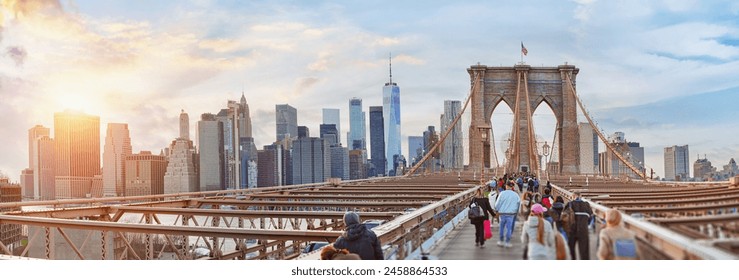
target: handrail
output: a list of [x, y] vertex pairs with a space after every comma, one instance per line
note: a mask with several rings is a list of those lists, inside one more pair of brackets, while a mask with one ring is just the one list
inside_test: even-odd
[[[639, 237], [649, 241], [651, 246], [653, 246], [672, 259], [693, 259], [716, 260], [732, 260], [739, 259], [736, 255], [730, 254], [719, 249], [705, 245], [691, 238], [655, 224], [647, 221], [642, 221], [625, 214], [621, 216], [626, 227], [636, 233]], [[583, 201], [588, 202], [596, 215], [601, 218], [605, 219], [605, 214], [610, 208], [590, 201], [583, 198]], [[571, 198], [573, 193], [552, 183], [553, 188]]]

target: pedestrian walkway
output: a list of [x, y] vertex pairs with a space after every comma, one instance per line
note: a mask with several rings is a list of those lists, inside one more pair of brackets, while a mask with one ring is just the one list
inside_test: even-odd
[[[521, 228], [523, 221], [517, 220], [511, 239], [512, 248], [499, 247], [496, 244], [499, 239], [499, 223], [495, 222], [492, 227], [493, 237], [485, 242], [485, 247], [482, 248], [475, 246], [475, 228], [467, 221], [463, 222], [460, 226], [452, 231], [447, 238], [440, 242], [438, 246], [430, 254], [435, 256], [440, 260], [523, 260], [523, 245], [521, 242]], [[597, 236], [591, 232], [590, 237], [590, 259], [597, 259], [596, 253], [597, 251]]]

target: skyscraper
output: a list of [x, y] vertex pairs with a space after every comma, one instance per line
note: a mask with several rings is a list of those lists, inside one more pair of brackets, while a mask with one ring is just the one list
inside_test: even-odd
[[370, 124], [370, 141], [372, 168], [369, 176], [385, 175], [387, 166], [385, 158], [385, 144], [384, 131], [383, 110], [383, 106], [369, 106]]
[[365, 112], [362, 111], [362, 99], [358, 98], [353, 98], [349, 100], [350, 123], [350, 127], [349, 138], [347, 139], [348, 147], [353, 150], [366, 150], [366, 123]]
[[167, 169], [168, 163], [165, 156], [161, 155], [154, 155], [149, 151], [141, 151], [140, 153], [130, 155], [125, 158], [126, 182], [125, 196], [136, 196], [164, 194], [164, 177]]
[[424, 136], [408, 136], [409, 160], [411, 163], [411, 165], [415, 165], [415, 163], [419, 161], [423, 156], [424, 152]]
[[217, 120], [213, 114], [202, 114], [201, 119], [197, 124], [197, 133], [199, 152], [199, 158], [200, 174], [199, 185], [200, 191], [205, 191], [222, 190], [226, 189], [226, 175], [225, 171], [226, 167], [223, 134], [223, 123]]
[[179, 138], [187, 140], [190, 140], [189, 135], [189, 118], [188, 114], [184, 112], [183, 108], [179, 117]]
[[689, 149], [687, 145], [682, 146], [664, 147], [664, 156], [665, 180], [684, 181], [690, 179], [689, 170]]
[[[448, 135], [444, 142], [441, 152], [441, 163], [445, 169], [459, 169], [463, 168], [463, 157], [464, 153], [463, 148], [463, 139], [461, 125], [456, 125]], [[453, 121], [460, 112], [461, 110], [461, 102], [457, 100], [444, 100], [444, 113], [441, 118], [440, 133], [443, 134], [451, 126]]]
[[589, 123], [579, 123], [580, 149], [580, 172], [583, 174], [595, 174], [599, 171], [598, 154], [598, 137], [596, 133], [592, 128]]
[[348, 164], [350, 172], [349, 179], [353, 180], [366, 178], [366, 170], [364, 160], [365, 155], [362, 153], [365, 151], [356, 149], [348, 151], [348, 160], [349, 164]]
[[281, 141], [286, 138], [297, 138], [298, 134], [297, 127], [297, 109], [287, 104], [278, 104], [275, 109], [276, 111], [276, 141]]
[[183, 122], [189, 119], [183, 109], [180, 118], [180, 136], [171, 143], [169, 149], [170, 150], [167, 167], [164, 178], [164, 193], [167, 194], [189, 192], [194, 192], [199, 190], [198, 183], [199, 185], [197, 170], [197, 166], [196, 162], [197, 158], [195, 154], [195, 148], [192, 141], [185, 137], [189, 137], [189, 135], [183, 133], [183, 130], [189, 131], [189, 123]]
[[286, 161], [285, 151], [281, 145], [277, 144], [263, 146], [263, 150], [258, 150], [258, 161], [257, 186], [259, 187], [280, 186], [285, 184], [284, 177], [285, 172], [282, 170], [286, 167], [285, 159]]
[[34, 161], [35, 164], [33, 174], [34, 188], [34, 199], [51, 200], [56, 199], [56, 179], [55, 174], [56, 160], [55, 156], [56, 150], [54, 140], [47, 136], [41, 136], [36, 140], [35, 149], [37, 152]]
[[293, 142], [291, 153], [292, 161], [292, 184], [304, 184], [321, 182], [325, 182], [331, 175], [331, 157], [330, 148], [327, 142], [320, 138], [311, 137], [306, 133], [305, 137], [300, 137]]
[[[639, 169], [642, 173], [645, 172], [644, 167], [644, 148], [637, 142], [630, 142], [626, 141], [624, 132], [616, 132], [612, 135], [608, 137], [612, 147], [617, 151], [635, 167]], [[598, 167], [601, 175], [606, 176], [618, 177], [627, 176], [633, 178], [638, 178], [640, 177], [618, 159], [618, 158], [611, 150], [607, 150], [599, 154], [599, 162]], [[591, 145], [589, 142], [587, 145]]]
[[254, 140], [252, 137], [241, 137], [240, 140], [239, 151], [241, 160], [240, 167], [240, 189], [253, 188], [257, 186], [257, 170], [258, 154]]
[[131, 140], [129, 136], [128, 124], [122, 123], [109, 123], [107, 128], [103, 156], [103, 196], [123, 196], [125, 193], [125, 158], [132, 154]]
[[337, 142], [340, 143], [341, 126], [340, 123], [340, 109], [324, 108], [323, 110], [322, 108], [323, 114], [323, 124], [328, 124], [326, 125], [335, 124]]
[[[50, 136], [50, 129], [45, 127], [41, 125], [37, 125], [30, 129], [29, 130], [29, 166], [30, 172], [26, 173], [34, 174], [37, 164], [36, 160], [38, 157], [37, 143], [37, 139], [43, 136]], [[30, 192], [26, 192], [26, 196], [31, 197], [38, 198], [40, 186], [37, 185], [33, 179], [30, 183]]]
[[[221, 123], [223, 127], [223, 146], [224, 161], [223, 166], [226, 189], [232, 189], [239, 188], [246, 185], [248, 180], [248, 164], [243, 157], [242, 150], [240, 144], [243, 138], [252, 137], [252, 127], [249, 108], [243, 93], [239, 102], [232, 100], [227, 100], [226, 108], [222, 109], [215, 115], [215, 119]], [[242, 163], [246, 164], [242, 166]]]
[[340, 146], [340, 143], [338, 141], [339, 136], [338, 131], [335, 124], [321, 124], [320, 127], [320, 138], [321, 138], [328, 142], [329, 146]]
[[240, 137], [253, 137], [252, 132], [252, 124], [250, 116], [250, 111], [243, 92], [240, 101], [239, 108], [240, 112], [239, 119], [239, 125]]
[[329, 147], [331, 156], [331, 178], [340, 178], [343, 180], [350, 180], [350, 167], [349, 150], [345, 147], [340, 146], [342, 145], [334, 145]]
[[394, 168], [395, 164], [394, 159], [399, 159], [398, 155], [401, 155], [401, 139], [400, 98], [400, 90], [396, 83], [392, 83], [392, 65], [390, 59], [390, 78], [383, 88], [383, 110], [384, 132], [385, 147], [388, 170], [392, 171], [388, 174], [390, 175], [395, 176]]
[[100, 124], [99, 117], [67, 110], [63, 112], [54, 114], [55, 172], [55, 195], [57, 199], [86, 197], [91, 194], [93, 176], [101, 174], [100, 163]]
[[712, 173], [716, 173], [716, 168], [712, 166], [712, 163], [705, 158], [702, 159], [698, 158], [694, 163], [693, 167], [694, 177], [694, 178], [698, 179], [702, 179], [698, 181], [702, 181], [707, 179], [711, 177]]

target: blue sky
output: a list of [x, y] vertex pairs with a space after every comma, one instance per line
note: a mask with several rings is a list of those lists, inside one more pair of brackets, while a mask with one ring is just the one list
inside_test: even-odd
[[[108, 122], [129, 122], [134, 150], [160, 150], [176, 136], [176, 119], [181, 108], [190, 113], [192, 134], [200, 114], [217, 112], [230, 99], [239, 99], [242, 87], [250, 105], [257, 145], [269, 144], [274, 138], [274, 104], [288, 103], [298, 109], [299, 123], [317, 132], [322, 108], [341, 108], [344, 136], [348, 128], [348, 99], [362, 97], [365, 109], [381, 104], [381, 87], [387, 79], [387, 55], [392, 51], [394, 80], [401, 88], [403, 151], [407, 151], [407, 136], [418, 135], [429, 125], [437, 126], [444, 99], [464, 100], [470, 88], [466, 68], [475, 63], [510, 66], [518, 62], [521, 40], [530, 52], [524, 59], [531, 66], [573, 64], [580, 68], [577, 91], [605, 132], [625, 131], [627, 139], [644, 145], [647, 165], [663, 175], [662, 148], [673, 145], [690, 145], [691, 162], [699, 152], [719, 167], [739, 155], [739, 122], [735, 107], [739, 98], [739, 1], [543, 1], [305, 1], [38, 1], [2, 1], [0, 44], [0, 111], [5, 112], [0, 122], [0, 169], [16, 180], [27, 163], [27, 130], [37, 123], [52, 127], [53, 113], [71, 107], [101, 116], [101, 133]], [[548, 139], [554, 125], [552, 114], [541, 108], [534, 113], [537, 133]], [[493, 116], [497, 140], [510, 129], [504, 108]]]

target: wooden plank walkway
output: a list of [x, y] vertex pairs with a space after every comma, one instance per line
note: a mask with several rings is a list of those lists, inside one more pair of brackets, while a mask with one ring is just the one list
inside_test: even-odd
[[[522, 260], [523, 256], [523, 245], [521, 241], [521, 228], [523, 221], [517, 220], [515, 226], [511, 239], [512, 248], [499, 247], [496, 244], [499, 239], [499, 223], [495, 222], [492, 227], [493, 237], [485, 242], [485, 247], [481, 248], [475, 246], [474, 235], [475, 237], [475, 228], [467, 221], [463, 222], [459, 227], [455, 229], [442, 241], [438, 245], [430, 254], [436, 257], [440, 260]], [[590, 237], [590, 259], [597, 259], [596, 253], [597, 249], [597, 236], [591, 232]]]

